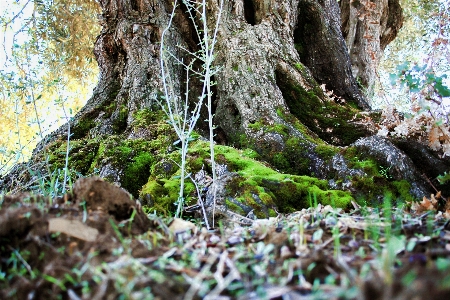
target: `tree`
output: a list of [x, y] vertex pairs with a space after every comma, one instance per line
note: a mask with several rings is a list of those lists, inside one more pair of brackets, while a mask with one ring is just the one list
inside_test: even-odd
[[69, 116], [83, 106], [94, 85], [98, 72], [94, 56], [92, 52], [96, 35], [100, 29], [96, 19], [99, 8], [94, 0], [79, 1], [73, 0], [41, 1], [15, 1], [5, 0], [0, 11], [0, 38], [3, 43], [0, 55], [0, 107], [5, 118], [0, 129], [0, 162], [1, 160], [0, 173], [4, 174], [13, 163], [27, 160], [39, 139], [64, 124]]
[[[390, 140], [375, 136], [377, 129], [374, 124], [380, 113], [372, 112], [365, 95], [361, 93], [352, 71], [361, 79], [362, 87], [371, 87], [381, 51], [395, 36], [402, 22], [401, 10], [397, 0], [365, 2], [356, 7], [349, 1], [338, 2], [331, 0], [236, 0], [225, 2], [219, 31], [214, 64], [221, 70], [214, 76], [213, 105], [216, 139], [218, 143], [253, 149], [258, 157], [282, 172], [327, 180], [326, 184], [301, 176], [294, 180], [292, 186], [297, 187], [295, 180], [312, 182], [321, 188], [307, 188], [314, 196], [322, 189], [348, 190], [353, 196], [378, 201], [386, 193], [408, 200], [420, 198], [432, 191], [414, 164], [426, 162], [424, 171], [428, 178], [435, 179], [443, 167], [448, 169], [449, 163], [424, 146], [416, 145], [409, 158]], [[158, 172], [173, 175], [176, 169], [170, 159], [161, 159], [161, 144], [173, 149], [170, 130], [158, 117], [162, 88], [159, 46], [162, 32], [169, 21], [173, 1], [112, 1], [100, 1], [102, 30], [96, 41], [94, 51], [100, 70], [100, 80], [87, 104], [70, 123], [73, 147], [70, 151], [72, 168], [83, 174], [95, 173], [123, 186], [136, 196], [146, 197], [146, 191], [153, 191], [147, 200], [151, 204], [163, 188], [168, 189], [167, 178], [151, 182], [147, 179]], [[2, 177], [1, 186], [9, 190], [19, 182], [32, 182], [34, 174], [42, 174], [43, 152], [53, 153], [49, 163], [58, 166], [58, 153], [63, 149], [67, 126], [63, 126], [35, 148], [31, 170], [19, 164], [8, 176]], [[188, 64], [191, 59], [180, 47], [196, 52], [200, 44], [185, 5], [179, 5], [172, 25], [165, 38], [175, 55]], [[283, 183], [260, 179], [262, 188], [252, 190], [256, 201], [269, 191], [276, 198]], [[170, 71], [180, 96], [185, 92], [185, 73], [181, 65], [173, 64]], [[209, 1], [207, 9], [211, 23], [215, 23], [219, 7], [217, 1]], [[202, 85], [198, 79], [192, 77], [190, 91], [198, 91]], [[233, 164], [222, 154], [223, 162], [233, 171]], [[199, 124], [198, 132], [206, 132], [206, 124]], [[321, 193], [330, 199], [341, 194]], [[196, 173], [202, 166], [197, 164], [191, 170]], [[237, 183], [231, 176], [225, 184]], [[350, 24], [358, 14], [358, 24]], [[343, 18], [343, 36], [340, 19], [341, 14]], [[399, 147], [412, 147], [407, 143]], [[203, 67], [194, 63], [195, 69]]]

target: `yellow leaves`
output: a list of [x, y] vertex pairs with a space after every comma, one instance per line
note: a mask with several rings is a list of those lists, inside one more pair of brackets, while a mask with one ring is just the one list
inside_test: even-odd
[[[15, 42], [15, 47], [8, 52], [9, 59], [7, 67], [0, 73], [0, 109], [4, 117], [0, 133], [0, 173], [5, 172], [8, 167], [17, 162], [26, 161], [29, 157], [39, 138], [67, 121], [67, 117], [71, 117], [84, 105], [97, 81], [98, 69], [93, 53], [94, 42], [100, 30], [97, 18], [100, 8], [96, 0], [59, 0], [49, 1], [35, 1], [32, 10], [24, 12], [23, 18], [16, 18], [10, 28], [22, 28], [21, 32], [27, 32], [28, 36], [22, 37]], [[43, 132], [39, 133], [38, 121]], [[61, 107], [63, 101], [66, 112]], [[13, 41], [6, 41], [7, 46]]]

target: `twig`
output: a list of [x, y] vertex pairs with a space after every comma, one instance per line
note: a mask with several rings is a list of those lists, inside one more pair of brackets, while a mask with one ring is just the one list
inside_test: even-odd
[[[439, 193], [438, 189], [434, 186], [430, 179], [427, 177], [425, 173], [424, 174], [423, 172], [422, 177], [426, 178], [425, 179], [436, 192], [437, 193]], [[438, 198], [442, 198], [444, 200], [448, 199], [441, 194], [438, 194], [441, 196]]]
[[31, 277], [32, 278], [34, 279], [35, 278], [35, 274], [32, 269], [31, 267], [25, 260], [18, 251], [9, 245], [8, 244], [8, 248], [12, 251], [14, 252], [14, 253], [22, 263], [29, 273]]

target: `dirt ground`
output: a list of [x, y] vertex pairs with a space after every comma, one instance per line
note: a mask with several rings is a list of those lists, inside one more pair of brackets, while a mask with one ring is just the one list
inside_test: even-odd
[[428, 299], [450, 299], [450, 226], [448, 221], [433, 212], [425, 212], [418, 215], [395, 209], [389, 212], [375, 209], [356, 207], [351, 212], [320, 206], [266, 220], [254, 220], [250, 227], [239, 224], [217, 225], [213, 231], [202, 228], [199, 220], [164, 219], [145, 213], [139, 203], [132, 201], [127, 191], [94, 177], [81, 179], [74, 184], [73, 193], [52, 201], [28, 194], [5, 195], [0, 210], [0, 299]]

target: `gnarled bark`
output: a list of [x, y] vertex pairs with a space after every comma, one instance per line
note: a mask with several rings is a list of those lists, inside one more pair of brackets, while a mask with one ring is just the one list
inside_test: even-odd
[[[349, 33], [342, 35], [340, 28], [340, 14], [337, 2], [330, 0], [235, 0], [224, 2], [214, 64], [222, 69], [215, 77], [214, 107], [216, 130], [222, 142], [255, 149], [261, 157], [280, 170], [302, 175], [306, 174], [330, 180], [330, 186], [352, 190], [351, 183], [336, 184], [340, 178], [362, 174], [348, 166], [350, 160], [339, 153], [342, 149], [331, 145], [348, 146], [360, 138], [374, 134], [371, 130], [355, 121], [366, 118], [359, 110], [370, 108], [359, 90], [351, 71], [351, 60], [356, 65], [358, 59], [349, 57], [343, 37], [351, 38]], [[87, 162], [89, 170], [97, 169], [99, 175], [120, 184], [127, 175], [126, 160], [138, 157], [149, 165], [151, 159], [142, 154], [148, 144], [141, 146], [139, 152], [124, 152], [122, 160], [114, 161], [102, 157], [106, 146], [120, 148], [120, 141], [153, 141], [160, 132], [147, 126], [135, 127], [136, 113], [145, 108], [155, 110], [161, 95], [162, 85], [159, 48], [162, 32], [167, 25], [172, 8], [172, 2], [163, 0], [101, 0], [103, 29], [95, 44], [95, 52], [100, 68], [100, 80], [91, 99], [70, 124], [73, 134], [71, 139], [92, 145], [88, 150], [98, 154]], [[198, 43], [192, 23], [185, 12], [186, 6], [179, 5], [173, 24], [166, 38], [168, 47], [178, 56], [187, 60], [191, 59], [177, 49], [177, 44], [196, 52]], [[394, 37], [401, 21], [395, 19], [402, 15], [380, 10], [380, 46], [374, 50], [380, 51]], [[39, 144], [34, 153], [34, 165], [30, 168], [43, 170], [42, 165], [44, 149], [49, 149], [62, 140], [67, 131], [67, 124]], [[19, 182], [33, 182], [32, 174], [25, 175], [27, 167], [17, 166], [9, 177], [1, 178], [1, 188], [11, 189]], [[169, 70], [175, 80], [175, 87], [181, 96], [184, 92], [185, 75], [181, 66], [173, 64]], [[357, 38], [350, 42], [350, 56], [367, 54], [374, 51], [368, 41], [357, 45]], [[420, 182], [417, 189], [411, 190], [416, 198], [430, 191], [415, 174], [407, 180]], [[209, 1], [208, 6], [210, 23], [214, 25], [219, 7], [217, 1]], [[336, 103], [321, 89], [320, 84], [331, 90], [342, 103]], [[192, 100], [196, 100], [195, 91], [199, 89], [201, 82], [193, 80], [190, 89], [193, 93]], [[387, 6], [399, 9], [398, 1], [391, 0]], [[358, 70], [372, 70], [373, 65], [362, 65]], [[364, 52], [353, 51], [356, 45], [362, 46]], [[85, 152], [87, 146], [83, 144], [78, 148]], [[407, 168], [416, 168], [409, 161]], [[170, 169], [169, 163], [161, 167]]]

